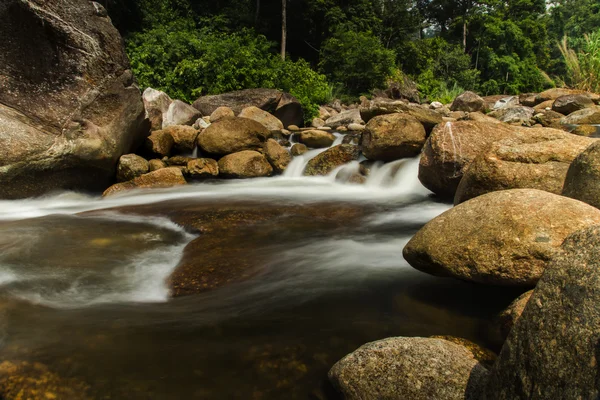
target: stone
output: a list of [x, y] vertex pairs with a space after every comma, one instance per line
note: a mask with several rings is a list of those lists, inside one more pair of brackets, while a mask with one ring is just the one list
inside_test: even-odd
[[162, 130], [152, 132], [148, 138], [146, 138], [144, 149], [145, 149], [145, 152], [151, 156], [156, 156], [161, 157], [170, 156], [172, 150], [174, 145], [174, 139], [168, 131]]
[[451, 111], [478, 112], [478, 111], [483, 112], [486, 108], [486, 104], [483, 98], [472, 92], [468, 91], [460, 95], [455, 98], [450, 107]]
[[265, 142], [271, 135], [268, 129], [261, 124], [253, 120], [245, 118], [236, 117], [222, 119], [212, 124], [198, 135], [198, 144], [202, 151], [211, 155], [220, 156], [234, 153], [245, 150], [257, 150], [262, 149]]
[[578, 125], [570, 132], [573, 134], [583, 136], [591, 136], [600, 137], [600, 126], [598, 125]]
[[421, 157], [418, 175], [419, 179], [424, 186], [441, 197], [453, 199], [464, 172], [473, 160], [493, 142], [515, 136], [518, 131], [525, 128], [513, 127], [507, 124], [470, 121], [445, 122], [437, 126], [426, 141]]
[[599, 95], [588, 93], [580, 90], [576, 90], [563, 88], [554, 88], [545, 91], [539, 94], [535, 97], [536, 105], [545, 101], [551, 100], [555, 100], [563, 96], [571, 95], [584, 94], [588, 96], [593, 100], [594, 100], [600, 97]]
[[569, 234], [588, 226], [600, 223], [600, 210], [579, 201], [535, 189], [513, 189], [489, 193], [475, 198], [457, 206], [430, 221], [409, 242], [403, 250], [404, 257], [414, 268], [434, 275], [451, 277], [483, 284], [520, 287], [531, 287], [535, 285], [552, 258], [556, 256], [563, 241]]
[[334, 387], [341, 392], [346, 400], [375, 400], [379, 399], [396, 400], [428, 400], [435, 399], [454, 400], [477, 399], [482, 391], [489, 373], [487, 369], [473, 357], [472, 353], [462, 346], [442, 339], [413, 337], [394, 337], [366, 344], [336, 363], [329, 372], [329, 378]]
[[311, 123], [311, 126], [315, 128], [320, 128], [324, 126], [325, 126], [325, 120], [324, 120], [321, 118], [314, 118]]
[[463, 347], [470, 352], [475, 359], [487, 368], [491, 368], [497, 358], [496, 354], [490, 350], [483, 347], [473, 342], [463, 338], [445, 335], [434, 335], [429, 338], [434, 338], [441, 339], [457, 344]]
[[[462, 119], [464, 120], [491, 123], [498, 124], [503, 123], [497, 119], [487, 115], [480, 112], [471, 112], [473, 113], [469, 113]], [[449, 122], [453, 122], [455, 121], [451, 121]]]
[[492, 112], [487, 115], [494, 118], [496, 118], [502, 122], [510, 124], [523, 125], [532, 125], [531, 119], [532, 119], [534, 113], [534, 109], [529, 107], [521, 106], [515, 106], [513, 107], [500, 109]]
[[211, 123], [213, 123], [219, 121], [219, 120], [224, 118], [235, 117], [235, 115], [234, 111], [230, 108], [225, 106], [222, 106], [217, 108], [211, 113], [209, 118]]
[[589, 97], [584, 94], [575, 94], [573, 95], [567, 95], [559, 97], [553, 102], [552, 109], [554, 111], [566, 115], [568, 115], [576, 111], [596, 106], [590, 97]]
[[149, 160], [148, 163], [149, 169], [148, 167], [148, 172], [152, 172], [155, 171], [159, 169], [165, 168], [167, 167], [166, 163], [161, 160], [157, 159], [151, 159], [153, 160]]
[[166, 188], [179, 185], [184, 185], [187, 183], [184, 178], [180, 168], [174, 167], [168, 167], [153, 171], [135, 178], [129, 181], [115, 184], [111, 186], [103, 193], [103, 197], [111, 196], [121, 192], [134, 189], [149, 188]]
[[114, 179], [119, 157], [133, 152], [149, 133], [149, 123], [145, 118], [145, 110], [140, 92], [134, 81], [120, 35], [106, 15], [98, 12], [93, 2], [84, 0], [38, 1], [2, 0], [0, 8], [0, 121], [0, 199], [12, 199], [38, 196], [51, 191], [70, 190], [100, 192], [110, 185]]
[[353, 123], [348, 125], [348, 130], [352, 132], [362, 132], [366, 127], [366, 126], [362, 124], [357, 124]]
[[339, 128], [341, 126], [346, 126], [353, 123], [359, 124], [363, 124], [364, 122], [361, 117], [361, 112], [357, 109], [350, 109], [352, 110], [343, 111], [336, 115], [329, 118], [326, 122], [325, 126], [335, 129]]
[[248, 150], [242, 151], [227, 155], [220, 159], [218, 163], [220, 175], [229, 178], [247, 178], [264, 177], [272, 175], [273, 169], [264, 155], [256, 151]]
[[256, 121], [260, 123], [264, 126], [271, 131], [279, 131], [284, 128], [283, 123], [278, 119], [268, 112], [260, 109], [254, 106], [250, 106], [242, 110], [242, 111], [239, 115], [239, 117], [251, 119]]
[[321, 106], [319, 108], [319, 118], [325, 121], [332, 116], [331, 115], [331, 114], [325, 107]]
[[402, 158], [413, 157], [419, 155], [426, 140], [426, 131], [422, 124], [415, 118], [409, 115], [397, 113], [379, 116], [374, 118], [369, 121], [362, 136], [362, 151], [366, 158], [370, 160], [381, 161], [394, 161]]
[[137, 155], [133, 154], [128, 154], [120, 157], [117, 169], [117, 181], [120, 182], [128, 181], [133, 179], [148, 172], [149, 172], [149, 165], [147, 160]]
[[567, 172], [562, 193], [565, 196], [582, 201], [595, 207], [600, 209], [600, 142], [596, 141], [577, 156], [570, 166]]
[[195, 128], [191, 126], [175, 125], [165, 128], [163, 131], [170, 135], [173, 139], [173, 150], [177, 153], [192, 153], [196, 149], [197, 143], [197, 138], [200, 132], [200, 131]]
[[164, 162], [165, 162], [167, 166], [187, 166], [188, 162], [195, 159], [196, 158], [185, 156], [174, 156], [169, 158], [165, 158]]
[[208, 178], [217, 177], [219, 174], [219, 169], [217, 161], [209, 158], [199, 158], [195, 159], [192, 159], [187, 162], [186, 166], [188, 174], [191, 178]]
[[535, 111], [542, 111], [550, 109], [552, 109], [552, 105], [554, 104], [554, 100], [548, 100], [538, 104], [533, 107]]
[[551, 110], [544, 110], [535, 114], [533, 118], [533, 122], [539, 123], [544, 127], [550, 127], [556, 129], [563, 129], [563, 125], [559, 122], [564, 115], [558, 113]]
[[218, 95], [204, 96], [199, 98], [193, 103], [193, 107], [197, 109], [204, 115], [211, 115], [218, 107], [225, 106], [230, 107], [237, 116], [243, 109], [252, 106], [257, 107], [272, 114], [282, 122], [285, 128], [291, 125], [302, 125], [304, 121], [304, 114], [301, 106], [297, 99], [289, 94], [273, 89], [247, 89]]
[[301, 131], [297, 136], [299, 142], [305, 145], [310, 148], [326, 148], [331, 146], [335, 140], [335, 136], [331, 133], [320, 130], [310, 130], [306, 131]]
[[561, 195], [566, 175], [572, 161], [590, 145], [596, 140], [578, 136], [566, 132], [547, 128], [530, 128], [526, 132], [518, 133], [515, 137], [495, 142], [477, 156], [465, 171], [455, 194], [454, 203], [459, 204], [470, 199], [486, 193], [501, 190], [523, 188], [537, 189]]
[[326, 150], [309, 161], [304, 172], [304, 176], [327, 175], [336, 168], [352, 161], [358, 160], [360, 153], [358, 146], [347, 144], [341, 144]]
[[344, 135], [342, 140], [342, 144], [349, 144], [360, 145], [361, 137], [362, 139], [362, 134], [360, 133], [349, 133]]
[[299, 143], [296, 143], [292, 145], [291, 150], [291, 154], [294, 156], [299, 156], [307, 152], [308, 150], [307, 146], [303, 144]]
[[600, 384], [598, 362], [598, 344], [600, 340], [600, 290], [600, 227], [593, 226], [572, 234], [563, 243], [560, 251], [554, 258], [536, 287], [521, 316], [511, 331], [492, 370], [485, 391], [484, 399], [513, 399], [518, 398], [545, 399], [594, 399], [600, 397]]
[[519, 98], [520, 104], [525, 105], [523, 106], [533, 107], [540, 103], [536, 102], [536, 98], [538, 95], [538, 93], [524, 93], [519, 95]]
[[197, 119], [202, 117], [201, 113], [190, 105], [179, 100], [174, 100], [169, 106], [168, 110], [163, 116], [163, 121], [162, 128], [164, 129], [170, 126], [177, 125], [187, 125], [191, 126], [195, 123]]
[[533, 290], [529, 290], [521, 295], [516, 299], [504, 310], [499, 314], [498, 318], [498, 322], [501, 336], [505, 341], [508, 336], [510, 332], [521, 316], [525, 307], [533, 294]]
[[508, 97], [504, 97], [498, 100], [494, 103], [493, 107], [490, 107], [494, 110], [496, 110], [515, 107], [520, 105], [519, 97], [517, 96], [510, 96]]
[[163, 116], [167, 111], [170, 105], [173, 101], [166, 93], [152, 88], [148, 88], [143, 91], [142, 97], [146, 114], [146, 118], [148, 118], [150, 122], [150, 130], [153, 131], [162, 129]]
[[198, 118], [194, 124], [193, 123], [193, 128], [200, 130], [206, 129], [207, 127], [211, 125], [210, 121], [208, 121], [206, 120], [211, 118], [209, 117], [201, 117], [203, 118]]
[[445, 105], [438, 101], [435, 101], [431, 103], [430, 106], [431, 109], [436, 110], [440, 109], [444, 107], [444, 106]]
[[411, 102], [420, 103], [421, 101], [417, 83], [411, 79], [406, 75], [403, 74], [399, 81], [397, 80], [389, 82], [387, 89], [384, 90], [383, 95], [391, 99], [405, 99]]
[[273, 139], [268, 139], [264, 147], [264, 154], [269, 162], [273, 167], [275, 172], [280, 173], [284, 171], [292, 160], [292, 158], [289, 151], [283, 147], [276, 141]]
[[577, 111], [576, 111], [561, 119], [561, 124], [566, 125], [572, 125], [595, 124], [600, 124], [600, 109], [599, 105], [594, 107], [587, 108]]
[[360, 110], [361, 116], [364, 121], [368, 123], [373, 118], [379, 115], [398, 113], [403, 113], [408, 114], [416, 118], [425, 128], [429, 134], [435, 126], [443, 122], [443, 115], [439, 112], [431, 109], [427, 107], [416, 104], [408, 104], [402, 101], [394, 101], [379, 99], [375, 99], [365, 105], [361, 105]]

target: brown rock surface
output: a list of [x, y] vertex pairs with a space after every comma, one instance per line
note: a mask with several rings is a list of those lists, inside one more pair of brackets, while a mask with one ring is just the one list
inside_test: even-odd
[[368, 159], [378, 161], [392, 161], [408, 157], [413, 157], [418, 156], [426, 140], [426, 133], [422, 124], [415, 118], [409, 115], [396, 113], [376, 117], [370, 120], [365, 129], [362, 135], [362, 149], [363, 153]]
[[305, 131], [301, 131], [297, 136], [300, 142], [308, 147], [313, 148], [326, 148], [331, 146], [335, 140], [335, 137], [332, 133], [320, 130], [307, 130]]
[[198, 159], [193, 159], [187, 162], [187, 172], [191, 178], [206, 178], [217, 177], [219, 174], [218, 162], [212, 159], [204, 158], [200, 158]]
[[252, 119], [260, 123], [264, 126], [271, 131], [276, 130], [280, 130], [284, 128], [283, 123], [278, 119], [268, 112], [254, 106], [249, 106], [251, 107], [244, 108], [238, 116], [244, 118]]
[[185, 185], [186, 183], [180, 168], [174, 167], [166, 167], [140, 176], [130, 181], [118, 183], [109, 187], [103, 194], [104, 197], [116, 194], [123, 191], [142, 188], [165, 188], [180, 185]]
[[569, 167], [564, 183], [562, 194], [568, 197], [582, 201], [595, 207], [600, 209], [600, 142], [597, 141], [576, 157]]
[[120, 157], [117, 169], [117, 181], [120, 182], [128, 181], [148, 172], [149, 170], [149, 166], [148, 161], [141, 157], [137, 155], [133, 154], [128, 154]]
[[273, 167], [276, 172], [280, 173], [284, 171], [292, 160], [290, 153], [287, 149], [281, 146], [278, 142], [273, 139], [269, 139], [266, 143], [264, 149], [264, 153], [266, 157], [269, 162]]
[[351, 161], [357, 160], [359, 157], [359, 149], [357, 146], [346, 144], [335, 146], [321, 153], [309, 161], [303, 175], [309, 176], [320, 175], [326, 175], [333, 171], [334, 169]]
[[198, 145], [206, 154], [221, 156], [245, 150], [257, 150], [261, 149], [266, 141], [270, 136], [269, 130], [259, 123], [251, 119], [235, 117], [236, 118], [225, 118], [213, 123], [198, 135]]
[[506, 339], [510, 332], [521, 316], [523, 312], [525, 307], [533, 294], [533, 289], [524, 293], [512, 302], [508, 307], [500, 313], [499, 318], [500, 331], [503, 338]]
[[200, 131], [190, 126], [178, 125], [174, 125], [168, 127], [164, 129], [164, 132], [170, 134], [173, 139], [173, 148], [175, 152], [184, 153], [189, 153], [193, 152], [197, 145], [197, 138], [200, 132]]
[[485, 100], [473, 92], [468, 91], [460, 95], [455, 98], [450, 107], [451, 111], [478, 112], [485, 112], [486, 104]]
[[249, 178], [270, 176], [273, 172], [273, 168], [269, 163], [264, 155], [256, 151], [249, 150], [246, 150], [230, 154], [221, 158], [218, 163], [220, 175], [229, 178]]

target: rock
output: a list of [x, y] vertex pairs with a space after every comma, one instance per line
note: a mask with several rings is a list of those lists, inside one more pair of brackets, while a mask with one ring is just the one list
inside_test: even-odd
[[248, 89], [237, 91], [216, 95], [200, 97], [193, 103], [193, 107], [197, 109], [204, 115], [210, 115], [219, 107], [226, 106], [232, 109], [235, 114], [239, 114], [243, 109], [252, 106], [257, 107], [272, 114], [282, 122], [285, 128], [291, 125], [302, 125], [304, 120], [304, 116], [302, 108], [297, 99], [290, 95], [274, 89]]
[[519, 95], [519, 99], [520, 103], [521, 104], [525, 106], [532, 107], [537, 106], [535, 105], [539, 103], [536, 100], [538, 93], [524, 93]]
[[440, 109], [444, 107], [444, 106], [445, 105], [438, 101], [435, 101], [431, 103], [430, 106], [431, 109], [436, 110]]
[[326, 150], [309, 161], [304, 172], [304, 176], [326, 175], [333, 171], [337, 167], [358, 159], [360, 152], [358, 146], [346, 144], [342, 144]]
[[283, 147], [276, 141], [270, 138], [265, 144], [264, 149], [264, 153], [266, 157], [269, 162], [273, 167], [276, 172], [280, 173], [284, 171], [292, 160], [292, 158], [288, 150]]
[[595, 207], [600, 209], [600, 142], [596, 141], [575, 158], [569, 168], [564, 183], [562, 195], [582, 201]]
[[362, 137], [362, 133], [349, 133], [344, 135], [342, 140], [342, 144], [350, 144], [359, 145]]
[[521, 106], [514, 106], [516, 107], [505, 108], [493, 111], [487, 115], [494, 118], [496, 118], [502, 122], [510, 124], [523, 125], [532, 125], [531, 119], [532, 119], [534, 113], [534, 109], [529, 107]]
[[498, 318], [501, 336], [505, 341], [514, 326], [521, 316], [525, 307], [530, 299], [531, 295], [533, 294], [533, 290], [529, 290], [521, 295], [510, 304], [507, 309], [503, 310], [500, 314]]
[[586, 108], [572, 113], [560, 120], [562, 125], [572, 125], [595, 124], [600, 124], [600, 109], [599, 105], [594, 107]]
[[333, 129], [339, 128], [341, 126], [345, 126], [354, 123], [359, 124], [363, 124], [364, 122], [361, 117], [360, 111], [357, 109], [350, 110], [344, 111], [336, 115], [329, 118], [326, 122], [325, 126], [331, 127]]
[[173, 139], [173, 151], [181, 153], [192, 153], [195, 149], [197, 145], [197, 138], [200, 132], [200, 131], [190, 126], [174, 125], [164, 129], [164, 132], [168, 133]]
[[103, 191], [114, 178], [119, 157], [136, 149], [148, 134], [149, 128], [140, 92], [135, 84], [119, 33], [112, 25], [110, 19], [97, 12], [94, 3], [85, 0], [37, 1], [3, 0], [0, 10], [0, 123], [0, 198], [14, 199], [40, 195], [52, 190]]
[[319, 108], [319, 118], [325, 121], [332, 116], [331, 115], [331, 114], [325, 107], [321, 106]]
[[487, 368], [491, 368], [498, 356], [493, 352], [475, 343], [463, 338], [445, 335], [435, 335], [430, 338], [440, 339], [448, 341], [454, 343], [463, 347], [470, 352], [475, 359]]
[[432, 220], [419, 231], [404, 248], [403, 255], [410, 265], [421, 271], [440, 276], [447, 276], [484, 284], [525, 287], [532, 287], [539, 279], [551, 259], [556, 255], [563, 240], [570, 234], [591, 225], [600, 223], [600, 211], [584, 203], [546, 192], [532, 189], [514, 189], [489, 193], [475, 198], [459, 205]]
[[370, 120], [362, 136], [362, 150], [365, 157], [371, 160], [382, 161], [394, 161], [402, 158], [413, 157], [419, 155], [426, 140], [426, 133], [422, 124], [415, 118], [409, 115], [399, 113], [379, 116]]
[[454, 202], [458, 204], [483, 194], [499, 190], [522, 188], [538, 189], [561, 195], [566, 175], [572, 161], [592, 143], [594, 139], [577, 136], [559, 130], [544, 128], [532, 128], [524, 132], [518, 134], [514, 137], [493, 143], [484, 151], [478, 155], [465, 171], [457, 189]]
[[332, 133], [319, 130], [309, 130], [307, 131], [301, 131], [297, 136], [299, 141], [304, 144], [308, 147], [313, 148], [326, 148], [331, 146], [335, 140], [335, 137]]
[[600, 385], [598, 377], [598, 344], [600, 340], [600, 290], [600, 227], [594, 226], [572, 234], [562, 243], [562, 250], [554, 258], [536, 287], [520, 318], [512, 329], [492, 370], [485, 392], [485, 399], [513, 399], [518, 398], [553, 399], [596, 399], [600, 394]]
[[572, 134], [583, 136], [593, 136], [597, 137], [600, 136], [600, 126], [596, 125], [580, 125], [575, 127], [576, 128], [571, 131]]
[[298, 126], [294, 125], [289, 125], [287, 128], [289, 131], [294, 132], [300, 131], [300, 128]]
[[187, 162], [186, 166], [188, 173], [191, 178], [206, 178], [217, 177], [219, 174], [219, 170], [217, 161], [207, 158], [200, 158], [196, 159], [192, 159]]
[[211, 113], [209, 118], [211, 123], [213, 123], [219, 121], [219, 120], [224, 118], [235, 117], [235, 115], [234, 111], [230, 108], [225, 106], [222, 106], [217, 108]]
[[468, 91], [460, 95], [455, 98], [450, 107], [450, 111], [457, 111], [472, 112], [485, 111], [486, 105], [485, 101], [479, 96], [472, 92]]
[[203, 118], [198, 118], [194, 124], [193, 125], [194, 128], [198, 130], [202, 130], [207, 128], [207, 127], [211, 125], [211, 123], [206, 120], [211, 118], [209, 117], [201, 117]]
[[499, 140], [514, 137], [516, 132], [523, 128], [511, 127], [510, 125], [470, 121], [459, 121], [457, 122], [448, 122], [437, 126], [433, 131], [426, 142], [422, 153], [419, 168], [419, 179], [425, 187], [440, 196], [453, 199], [457, 188], [465, 170], [478, 154], [484, 150], [492, 143]]
[[152, 88], [147, 88], [143, 93], [142, 97], [146, 114], [146, 118], [148, 118], [150, 122], [150, 130], [153, 131], [162, 129], [163, 116], [168, 110], [170, 105], [173, 101], [166, 93]]
[[324, 126], [325, 126], [325, 120], [324, 120], [321, 118], [314, 118], [311, 123], [311, 126], [315, 128], [320, 128]]
[[411, 102], [420, 103], [421, 101], [417, 83], [415, 82], [406, 75], [402, 75], [401, 80], [393, 81], [388, 83], [388, 88], [382, 93], [387, 97], [391, 99], [405, 99]]
[[153, 160], [149, 160], [148, 164], [149, 168], [148, 167], [148, 172], [152, 172], [157, 170], [160, 169], [165, 168], [167, 167], [166, 163], [161, 160], [155, 159], [151, 159]]
[[551, 110], [543, 110], [545, 111], [538, 112], [533, 116], [533, 121], [540, 124], [544, 127], [550, 127], [556, 129], [562, 129], [563, 125], [559, 122], [564, 115], [558, 113]]
[[166, 168], [162, 168], [135, 178], [129, 181], [115, 184], [111, 186], [103, 193], [103, 197], [110, 196], [120, 192], [133, 189], [148, 188], [165, 188], [180, 185], [185, 185], [186, 183], [180, 168], [175, 167], [170, 167]]
[[559, 97], [553, 102], [552, 109], [554, 111], [566, 115], [570, 114], [576, 111], [595, 106], [594, 102], [587, 96], [583, 94], [575, 94], [573, 95], [568, 95]]
[[291, 150], [291, 154], [294, 156], [298, 156], [303, 154], [307, 152], [308, 150], [307, 146], [303, 144], [299, 143], [296, 143], [292, 145]]
[[360, 107], [360, 111], [362, 119], [367, 122], [379, 115], [398, 113], [405, 113], [415, 117], [418, 121], [422, 123], [428, 133], [438, 124], [443, 122], [443, 117], [441, 113], [430, 109], [424, 106], [413, 104], [407, 104], [402, 101], [388, 101], [380, 99], [376, 99]]
[[117, 169], [117, 181], [120, 182], [128, 181], [148, 172], [149, 170], [149, 166], [148, 161], [141, 157], [137, 155], [133, 154], [128, 154], [120, 157]]
[[599, 97], [599, 96], [579, 90], [575, 90], [562, 88], [554, 88], [545, 91], [537, 95], [535, 99], [536, 105], [545, 101], [551, 100], [555, 100], [563, 96], [573, 95], [584, 94], [588, 96], [593, 100]]
[[487, 115], [480, 112], [474, 112], [472, 113], [468, 113], [464, 118], [464, 120], [491, 123], [498, 124], [503, 123], [497, 119]]
[[362, 132], [366, 127], [366, 126], [362, 124], [357, 124], [353, 123], [348, 125], [348, 130], [352, 132]]
[[203, 116], [200, 112], [190, 105], [179, 100], [174, 100], [169, 106], [168, 110], [163, 116], [163, 122], [162, 127], [163, 129], [174, 125], [193, 125], [196, 120]]
[[552, 109], [552, 105], [554, 104], [554, 100], [548, 100], [546, 101], [535, 105], [534, 110], [537, 111], [542, 111]]
[[259, 123], [253, 120], [245, 118], [234, 117], [222, 119], [212, 124], [198, 135], [198, 144], [202, 151], [208, 154], [220, 156], [234, 153], [245, 150], [257, 150], [261, 149], [266, 141], [270, 136], [269, 130]]
[[515, 107], [520, 105], [519, 97], [517, 96], [510, 96], [508, 97], [504, 97], [496, 101], [493, 106], [493, 110], [497, 110], [502, 109]]
[[187, 166], [188, 162], [195, 159], [196, 158], [185, 156], [173, 156], [175, 157], [166, 158], [164, 159], [167, 166]]
[[162, 130], [152, 132], [150, 136], [146, 138], [145, 147], [145, 152], [152, 156], [164, 157], [170, 155], [174, 144], [174, 139], [168, 131]]
[[254, 106], [250, 106], [242, 110], [242, 111], [239, 115], [239, 117], [251, 119], [256, 121], [260, 123], [264, 126], [271, 131], [279, 131], [284, 128], [283, 123], [278, 119], [271, 114]]
[[248, 150], [242, 151], [227, 155], [220, 159], [218, 163], [220, 174], [222, 176], [230, 178], [249, 178], [270, 176], [273, 172], [273, 169], [263, 154], [256, 151]]
[[329, 372], [329, 378], [335, 388], [342, 393], [346, 400], [367, 400], [371, 399], [426, 400], [437, 399], [452, 400], [477, 399], [488, 376], [488, 370], [476, 360], [470, 352], [462, 346], [442, 339], [413, 337], [415, 338], [396, 337], [369, 343], [364, 345], [335, 364]]

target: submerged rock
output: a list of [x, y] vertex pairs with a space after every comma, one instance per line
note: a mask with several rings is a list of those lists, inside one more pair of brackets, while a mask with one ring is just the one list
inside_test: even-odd
[[272, 175], [273, 169], [264, 155], [256, 151], [247, 150], [227, 155], [220, 159], [218, 163], [220, 175], [229, 178], [246, 178], [263, 177]]
[[488, 370], [474, 358], [473, 354], [463, 346], [442, 339], [395, 337], [374, 342], [364, 345], [338, 362], [329, 372], [329, 378], [335, 388], [341, 392], [346, 400], [360, 400], [377, 399], [420, 400], [443, 399], [452, 400], [477, 399], [488, 375]]
[[362, 149], [363, 153], [368, 159], [378, 161], [392, 161], [404, 158], [418, 156], [426, 140], [426, 133], [422, 124], [415, 118], [409, 115], [397, 113], [379, 116], [370, 120], [362, 136]]
[[550, 261], [559, 251], [559, 246], [569, 234], [589, 226], [600, 223], [600, 210], [578, 201], [539, 190], [527, 189], [515, 189], [488, 193], [463, 203], [435, 218], [418, 231], [404, 249], [403, 256], [415, 268], [434, 275], [451, 277], [484, 284], [525, 287], [532, 287], [537, 282]]
[[165, 188], [179, 185], [183, 185], [187, 183], [184, 178], [181, 169], [176, 167], [170, 167], [166, 168], [162, 168], [152, 172], [139, 176], [132, 180], [126, 182], [118, 183], [109, 187], [103, 194], [103, 197], [109, 196], [127, 190], [143, 188]]
[[333, 171], [336, 168], [350, 162], [358, 159], [360, 152], [358, 146], [346, 144], [340, 144], [342, 145], [335, 146], [321, 153], [309, 161], [304, 172], [304, 176], [326, 175]]
[[198, 135], [198, 144], [202, 151], [211, 155], [221, 156], [230, 154], [245, 150], [257, 150], [262, 149], [266, 141], [271, 135], [268, 129], [261, 124], [251, 119], [235, 117], [233, 118], [225, 118], [213, 123]]

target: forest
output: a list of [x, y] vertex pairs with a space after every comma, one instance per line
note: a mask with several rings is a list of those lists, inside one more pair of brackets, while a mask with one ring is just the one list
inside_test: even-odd
[[124, 38], [134, 73], [141, 87], [153, 87], [164, 91], [173, 97], [191, 102], [199, 96], [255, 87], [277, 88], [294, 94], [310, 113], [335, 97], [350, 102], [390, 83], [408, 78], [416, 83], [423, 99], [447, 102], [464, 90], [472, 90], [484, 95], [538, 92], [547, 88], [565, 86], [594, 91], [600, 90], [600, 1], [594, 0], [227, 0], [100, 0]]

